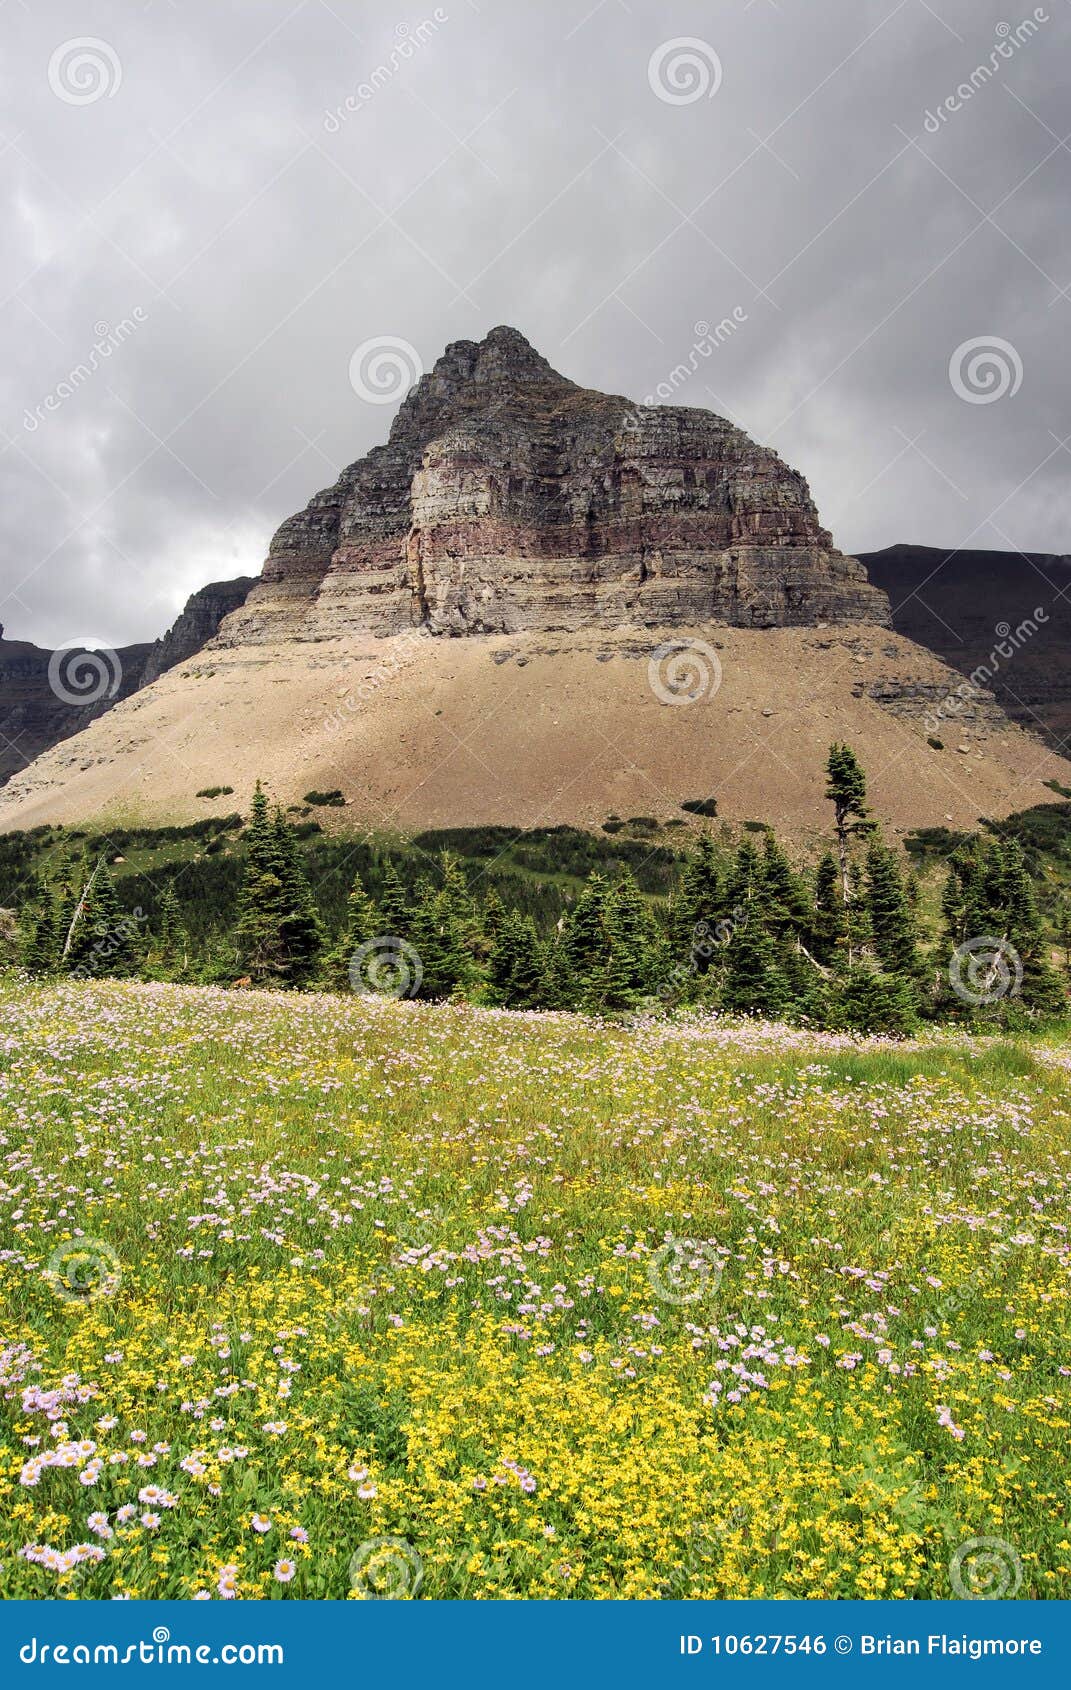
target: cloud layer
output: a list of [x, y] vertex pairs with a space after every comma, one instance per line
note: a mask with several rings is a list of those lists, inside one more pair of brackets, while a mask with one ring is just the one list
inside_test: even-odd
[[0, 616], [10, 637], [119, 643], [158, 634], [191, 591], [209, 579], [258, 570], [274, 526], [386, 433], [392, 411], [350, 382], [354, 349], [379, 336], [406, 340], [428, 366], [448, 342], [512, 322], [565, 374], [592, 387], [719, 409], [804, 471], [839, 545], [854, 552], [898, 541], [1071, 551], [1067, 410], [1071, 264], [1062, 68], [1071, 36], [1069, 0], [1011, 11], [998, 0], [730, 0], [718, 5], [643, 0], [509, 5], [460, 0], [400, 14], [377, 0], [192, 0], [136, 5], [48, 1], [5, 8], [0, 168], [3, 190], [0, 496]]

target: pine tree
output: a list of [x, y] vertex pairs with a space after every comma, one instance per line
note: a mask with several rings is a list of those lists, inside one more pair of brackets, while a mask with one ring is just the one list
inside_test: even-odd
[[917, 946], [916, 934], [898, 861], [893, 851], [875, 836], [868, 848], [866, 862], [865, 900], [874, 952], [880, 967], [885, 973], [902, 978], [916, 993], [921, 982], [922, 968]]
[[651, 913], [631, 874], [627, 870], [604, 897], [601, 913], [598, 959], [596, 966], [588, 972], [585, 988], [585, 1007], [598, 1012], [613, 1012], [633, 1008], [652, 991], [657, 964], [658, 934]]
[[57, 968], [59, 946], [57, 901], [51, 889], [44, 888], [38, 902], [25, 906], [19, 926], [20, 945], [19, 952], [21, 964], [29, 973], [42, 976], [53, 972]]
[[374, 904], [364, 887], [361, 877], [358, 872], [354, 877], [347, 900], [345, 922], [336, 942], [327, 957], [326, 966], [329, 984], [345, 989], [353, 984], [354, 961], [363, 946], [381, 932], [381, 923]]
[[917, 1027], [916, 1001], [910, 981], [898, 975], [887, 973], [872, 967], [865, 961], [842, 975], [834, 1000], [834, 1017], [836, 1024], [848, 1029], [874, 1033], [907, 1035]]
[[475, 961], [470, 947], [471, 931], [467, 906], [467, 887], [463, 897], [460, 891], [465, 882], [455, 880], [438, 887], [424, 876], [416, 888], [416, 900], [409, 925], [408, 938], [420, 959], [422, 975], [419, 996], [431, 1000], [448, 998], [456, 992], [470, 990], [476, 983]]
[[715, 958], [717, 946], [715, 930], [724, 908], [724, 880], [716, 847], [709, 833], [703, 832], [698, 837], [686, 861], [677, 893], [672, 902], [670, 914], [670, 929], [673, 967], [692, 971], [701, 976], [708, 972]]
[[730, 876], [727, 895], [734, 912], [732, 934], [727, 948], [726, 973], [721, 997], [722, 1007], [733, 1012], [758, 1014], [774, 1019], [789, 1009], [791, 992], [784, 964], [782, 949], [771, 930], [774, 924], [767, 895], [762, 861], [750, 840], [744, 839], [738, 848]]
[[994, 844], [994, 873], [1005, 914], [1005, 927], [1019, 956], [1023, 971], [1020, 995], [1024, 1006], [1045, 1014], [1059, 1013], [1067, 1008], [1066, 993], [1052, 965], [1050, 950], [1023, 851], [1018, 839], [1010, 838]]
[[735, 928], [728, 949], [728, 964], [722, 994], [722, 1007], [731, 1012], [757, 1014], [773, 1020], [784, 1013], [789, 1004], [790, 990], [784, 971], [779, 964], [777, 949], [766, 927], [761, 901], [753, 900], [743, 921]]
[[384, 868], [378, 904], [382, 925], [382, 932], [385, 936], [403, 938], [408, 936], [411, 919], [411, 912], [407, 895], [393, 862], [388, 860]]
[[157, 931], [150, 941], [147, 964], [150, 973], [169, 979], [180, 978], [185, 972], [188, 959], [189, 941], [181, 916], [181, 908], [172, 884], [168, 882], [162, 890], [159, 901]]
[[828, 967], [835, 963], [846, 936], [845, 914], [838, 866], [832, 854], [827, 851], [821, 859], [815, 872], [813, 909], [809, 947], [817, 962]]
[[266, 799], [258, 781], [253, 800], [250, 823], [245, 832], [246, 859], [239, 899], [236, 938], [240, 964], [256, 984], [298, 986], [308, 985], [317, 973], [323, 939], [322, 930], [309, 886], [298, 858], [296, 841], [280, 809], [270, 818]]
[[108, 866], [103, 857], [86, 877], [79, 896], [65, 961], [67, 971], [80, 978], [97, 978], [121, 976], [130, 972], [138, 953], [135, 919], [123, 910]]
[[272, 826], [273, 844], [281, 868], [282, 902], [281, 936], [286, 956], [285, 983], [291, 986], [308, 986], [318, 975], [324, 939], [322, 926], [308, 880], [300, 861], [295, 836], [281, 809], [277, 809]]
[[847, 937], [847, 958], [849, 969], [854, 963], [855, 941], [852, 909], [854, 897], [850, 868], [849, 844], [853, 836], [871, 831], [873, 826], [866, 803], [867, 787], [865, 774], [852, 748], [846, 744], [834, 743], [830, 748], [826, 769], [828, 780], [826, 795], [834, 804], [835, 827]]
[[587, 880], [566, 920], [559, 942], [569, 974], [575, 982], [579, 998], [583, 998], [585, 984], [603, 968], [606, 957], [606, 907], [608, 891], [604, 877], [594, 872]]
[[544, 965], [542, 952], [531, 917], [510, 910], [499, 924], [489, 962], [489, 988], [492, 1002], [503, 1007], [522, 1009], [538, 1007], [542, 999]]
[[1064, 973], [1071, 975], [1071, 900], [1064, 896], [1058, 905], [1055, 920], [1055, 936], [1062, 953], [1062, 965]]
[[765, 834], [763, 855], [761, 866], [768, 925], [773, 933], [783, 940], [807, 937], [811, 916], [807, 895], [802, 880], [795, 872], [772, 830], [768, 829]]

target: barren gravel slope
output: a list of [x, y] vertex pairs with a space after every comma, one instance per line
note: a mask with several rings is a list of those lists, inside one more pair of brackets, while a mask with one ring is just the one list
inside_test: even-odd
[[[832, 739], [850, 740], [868, 767], [875, 810], [893, 831], [946, 821], [960, 827], [1052, 799], [1048, 778], [1071, 786], [1071, 766], [985, 702], [972, 720], [945, 723], [941, 752], [927, 745], [926, 711], [962, 681], [927, 652], [883, 628], [643, 630], [452, 639], [416, 635], [204, 651], [190, 666], [174, 670], [38, 760], [0, 792], [0, 829], [25, 828], [44, 822], [177, 821], [245, 807], [258, 776], [282, 803], [298, 803], [309, 789], [342, 788], [348, 807], [316, 812], [328, 826], [410, 828], [495, 822], [527, 826], [566, 823], [596, 826], [610, 814], [679, 817], [681, 800], [714, 795], [728, 821], [768, 820], [798, 839], [828, 825], [821, 768]], [[722, 681], [690, 702], [665, 702], [652, 687], [648, 657], [659, 641], [691, 638], [716, 651]], [[234, 793], [209, 802], [195, 797], [199, 787], [232, 785]]]

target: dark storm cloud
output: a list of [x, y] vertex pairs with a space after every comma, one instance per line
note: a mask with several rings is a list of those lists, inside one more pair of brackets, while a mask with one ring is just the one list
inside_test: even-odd
[[[2, 9], [3, 413], [0, 446], [0, 614], [9, 634], [55, 643], [77, 636], [117, 643], [159, 632], [189, 591], [206, 580], [258, 568], [275, 524], [386, 433], [393, 410], [355, 392], [349, 369], [357, 346], [382, 336], [409, 343], [427, 366], [447, 342], [511, 321], [569, 376], [595, 387], [721, 409], [808, 474], [824, 519], [846, 550], [898, 541], [1069, 550], [1067, 329], [1071, 312], [1064, 85], [1071, 26], [1069, 0], [1033, 7], [1020, 0], [750, 0], [511, 4], [450, 0], [442, 6], [224, 0], [8, 4]], [[998, 342], [987, 359], [949, 379], [952, 354], [971, 341]]]

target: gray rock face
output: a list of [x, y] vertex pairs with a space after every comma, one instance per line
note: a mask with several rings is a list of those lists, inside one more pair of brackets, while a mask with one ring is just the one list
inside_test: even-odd
[[653, 626], [709, 622], [752, 627], [859, 621], [888, 624], [889, 606], [857, 561], [839, 553], [820, 524], [804, 478], [723, 418], [686, 407], [646, 407], [579, 387], [560, 375], [513, 329], [497, 328], [480, 343], [455, 342], [402, 403], [386, 443], [353, 465], [276, 532], [261, 576], [244, 605], [221, 628], [222, 643], [325, 639], [357, 631], [392, 634], [417, 626], [452, 635], [635, 624]]
[[0, 785], [60, 740], [76, 734], [137, 688], [150, 647], [145, 643], [123, 648], [109, 655], [100, 669], [93, 655], [72, 650], [64, 654], [61, 669], [50, 679], [52, 652], [27, 642], [5, 639], [0, 626]]
[[184, 609], [167, 633], [153, 645], [149, 652], [139, 683], [143, 687], [155, 681], [161, 674], [196, 655], [216, 634], [223, 619], [243, 604], [255, 582], [256, 577], [240, 577], [226, 582], [210, 583], [190, 596]]
[[230, 582], [211, 584], [194, 593], [167, 634], [152, 645], [143, 642], [108, 654], [101, 669], [89, 653], [83, 665], [77, 652], [66, 653], [60, 671], [50, 677], [53, 653], [28, 642], [5, 640], [0, 626], [0, 785], [53, 745], [76, 734], [115, 705], [169, 669], [195, 655], [216, 634], [223, 618], [243, 604], [255, 578], [243, 577]]

